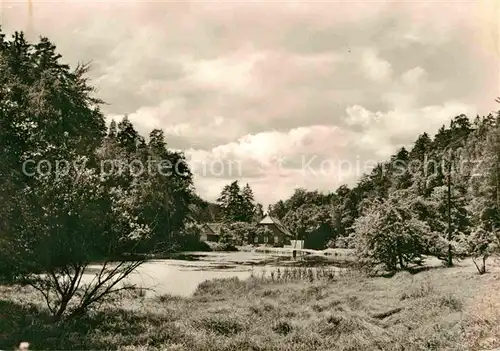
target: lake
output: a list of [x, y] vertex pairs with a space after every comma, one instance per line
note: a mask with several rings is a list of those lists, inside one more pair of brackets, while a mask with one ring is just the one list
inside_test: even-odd
[[[138, 270], [131, 275], [127, 281], [140, 287], [148, 288], [147, 295], [160, 295], [167, 294], [185, 296], [190, 296], [201, 282], [216, 278], [224, 278], [237, 277], [241, 279], [246, 279], [253, 275], [266, 275], [280, 267], [288, 267], [292, 265], [309, 266], [325, 265], [331, 267], [337, 267], [332, 255], [313, 254], [299, 255], [294, 261], [290, 251], [270, 250], [270, 252], [187, 252], [173, 255], [168, 259], [151, 260], [142, 265]], [[90, 272], [86, 276], [87, 280], [92, 278], [93, 270], [99, 269], [99, 266], [90, 266]]]

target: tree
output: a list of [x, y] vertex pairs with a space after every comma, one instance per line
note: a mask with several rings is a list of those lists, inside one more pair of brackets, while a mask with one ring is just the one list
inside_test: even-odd
[[407, 191], [398, 191], [393, 193], [385, 200], [377, 200], [364, 214], [356, 220], [354, 225], [355, 231], [354, 241], [357, 254], [361, 263], [371, 268], [377, 268], [381, 266], [390, 272], [407, 268], [412, 264], [421, 264], [423, 260], [422, 255], [424, 251], [426, 237], [430, 231], [428, 224], [417, 218], [412, 208], [412, 198]]
[[245, 222], [235, 222], [230, 224], [229, 228], [231, 232], [234, 244], [242, 245], [248, 243], [253, 243], [256, 229], [255, 225]]
[[219, 242], [222, 244], [229, 245], [233, 245], [234, 243], [234, 237], [230, 227], [227, 223], [222, 223], [219, 230], [220, 232]]
[[[486, 262], [488, 257], [498, 253], [500, 241], [500, 153], [500, 129], [497, 122], [489, 118], [482, 121], [478, 128], [471, 136], [472, 140], [468, 148], [473, 148], [471, 156], [475, 158], [474, 162], [481, 165], [480, 171], [474, 169], [468, 183], [468, 210], [471, 215], [473, 227], [470, 235], [461, 238], [467, 254], [471, 256], [479, 274], [487, 273]], [[485, 122], [488, 126], [487, 131], [481, 128]], [[481, 258], [481, 265], [477, 264], [476, 259]]]
[[95, 165], [96, 155], [94, 151], [102, 142], [106, 131], [104, 118], [99, 108], [101, 101], [93, 96], [93, 88], [88, 84], [86, 74], [90, 66], [81, 65], [72, 70], [68, 65], [59, 62], [61, 56], [55, 52], [55, 46], [46, 38], [41, 38], [37, 44], [31, 44], [26, 41], [23, 34], [15, 32], [11, 40], [6, 40], [4, 34], [0, 32], [0, 150], [2, 154], [2, 162], [0, 166], [0, 197], [4, 205], [0, 211], [0, 240], [5, 243], [22, 231], [19, 220], [14, 214], [24, 206], [16, 206], [27, 191], [35, 191], [38, 184], [36, 177], [38, 164], [41, 160], [53, 168], [57, 162], [66, 161], [66, 169], [42, 169], [48, 173], [65, 173], [69, 167], [80, 166], [79, 161], [90, 167]]
[[226, 221], [232, 221], [237, 214], [240, 210], [241, 205], [240, 188], [238, 183], [239, 182], [235, 181], [230, 184], [225, 186], [217, 200], [217, 203], [220, 207], [222, 211], [223, 216]]
[[[16, 261], [20, 263], [20, 272], [24, 281], [39, 291], [45, 299], [48, 308], [57, 320], [67, 315], [71, 317], [80, 315], [95, 304], [121, 290], [133, 288], [122, 284], [129, 275], [145, 261], [140, 259], [128, 260], [112, 263], [123, 259], [125, 255], [134, 253], [134, 248], [149, 236], [149, 228], [137, 222], [138, 203], [136, 193], [119, 188], [106, 188], [100, 174], [92, 169], [86, 167], [83, 171], [73, 171], [63, 177], [45, 176], [36, 178], [36, 187], [23, 189], [23, 194], [12, 207], [11, 216], [15, 216], [19, 224], [10, 231], [7, 243], [11, 249], [10, 253]], [[100, 260], [104, 261], [98, 273], [89, 282], [83, 279], [85, 271], [91, 263]]]
[[392, 157], [391, 162], [392, 184], [392, 188], [396, 190], [407, 189], [412, 185], [412, 174], [409, 168], [410, 156], [408, 151], [403, 147]]
[[258, 226], [255, 231], [255, 233], [254, 240], [256, 235], [257, 239], [258, 237], [258, 242], [260, 243], [267, 242], [263, 239], [272, 237], [273, 233], [271, 229], [266, 226]]
[[409, 171], [412, 176], [413, 188], [417, 195], [420, 195], [426, 197], [430, 194], [428, 183], [428, 178], [430, 173], [429, 160], [430, 153], [432, 149], [432, 141], [427, 133], [422, 133], [417, 139], [409, 154], [410, 161], [409, 164]]
[[242, 190], [239, 185], [237, 180], [226, 186], [222, 190], [221, 194], [217, 200], [217, 204], [220, 206], [224, 219], [228, 222], [245, 222], [249, 223], [253, 220], [255, 212], [255, 208], [253, 192], [248, 184]]
[[179, 247], [184, 240], [180, 237], [183, 232], [184, 226], [191, 214], [191, 206], [194, 201], [192, 174], [189, 169], [183, 154], [172, 152], [167, 149], [162, 130], [156, 129], [150, 133], [147, 149], [147, 157], [148, 171], [140, 177], [141, 199], [143, 209], [141, 215], [142, 222], [151, 225], [153, 239], [151, 243], [154, 247], [145, 248], [145, 250], [163, 251], [172, 250]]
[[136, 152], [140, 142], [140, 137], [139, 133], [135, 129], [135, 128], [129, 119], [127, 115], [125, 115], [122, 120], [118, 124], [117, 139], [119, 144], [127, 153], [132, 154]]
[[247, 183], [243, 189], [241, 194], [242, 198], [243, 213], [240, 215], [244, 218], [240, 218], [245, 222], [251, 222], [254, 218], [256, 212], [256, 208], [254, 196], [253, 192], [249, 184]]
[[268, 210], [268, 214], [279, 219], [283, 219], [287, 212], [288, 211], [283, 201], [284, 200], [280, 200], [275, 204], [273, 205], [269, 205]]
[[191, 216], [192, 220], [199, 223], [214, 222], [220, 222], [222, 219], [221, 212], [220, 208], [218, 204], [214, 203], [204, 200], [196, 194], [193, 194], [192, 198], [192, 202], [190, 206], [190, 212], [189, 216]]
[[353, 225], [355, 220], [358, 216], [358, 206], [360, 202], [359, 189], [349, 189], [346, 185], [342, 185], [337, 189], [336, 193], [338, 197], [338, 203], [335, 209], [337, 216], [336, 224], [338, 235], [344, 237], [348, 237], [353, 231]]
[[[461, 243], [463, 246], [463, 254], [470, 256], [479, 274], [483, 274], [487, 272], [487, 264], [486, 264], [488, 257], [494, 254], [498, 254], [500, 242], [499, 238], [493, 233], [482, 226], [478, 226], [468, 235], [461, 236]], [[481, 263], [476, 262], [479, 258]]]
[[109, 130], [108, 128], [108, 133], [107, 137], [111, 139], [116, 139], [118, 131], [116, 121], [113, 119], [110, 123]]
[[320, 206], [312, 204], [305, 204], [295, 210], [289, 211], [283, 220], [284, 224], [293, 232], [296, 233], [299, 240], [304, 240], [304, 244], [307, 248], [318, 249], [324, 249], [329, 241], [336, 238], [335, 221], [334, 211], [332, 207], [327, 205]]
[[[89, 66], [83, 65], [73, 69], [59, 62], [61, 57], [47, 38], [42, 38], [38, 44], [28, 44], [22, 33], [15, 33], [9, 42], [0, 32], [0, 149], [4, 158], [0, 168], [0, 196], [4, 204], [0, 210], [0, 256], [16, 275], [35, 287], [44, 297], [50, 310], [57, 319], [80, 314], [112, 293], [128, 288], [122, 283], [144, 260], [129, 257], [150, 243], [151, 235], [166, 231], [181, 235], [192, 188], [191, 175], [180, 153], [170, 152], [154, 141], [151, 154], [155, 157], [171, 161], [179, 172], [163, 177], [126, 171], [123, 177], [117, 171], [101, 172], [98, 162], [113, 159], [146, 161], [150, 153], [148, 146], [126, 117], [116, 128], [112, 122], [107, 137], [104, 117], [99, 108], [102, 102], [93, 96], [93, 88], [88, 83], [86, 76]], [[97, 260], [105, 262], [92, 281], [86, 281], [83, 277], [86, 267]], [[53, 166], [62, 160], [67, 163], [65, 169], [36, 172], [36, 165], [41, 159]], [[159, 226], [155, 218], [168, 217], [168, 226]], [[113, 264], [125, 256], [130, 258]], [[155, 133], [155, 139], [160, 139], [160, 133]]]
[[453, 257], [455, 252], [460, 250], [459, 245], [459, 237], [468, 234], [470, 230], [470, 220], [467, 208], [467, 203], [462, 190], [457, 187], [450, 190], [445, 186], [441, 186], [434, 189], [429, 199], [429, 203], [432, 209], [432, 211], [426, 219], [434, 233], [439, 233], [433, 246], [432, 250], [432, 254], [444, 261], [448, 265], [450, 265], [450, 256]]
[[257, 203], [255, 207], [255, 211], [253, 219], [254, 224], [255, 223], [259, 223], [264, 217], [264, 213], [262, 204], [258, 203]]

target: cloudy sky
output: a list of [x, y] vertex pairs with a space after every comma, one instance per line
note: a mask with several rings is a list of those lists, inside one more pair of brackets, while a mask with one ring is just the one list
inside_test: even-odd
[[2, 2], [2, 22], [6, 31], [27, 30], [30, 35], [45, 35], [53, 40], [66, 61], [73, 64], [92, 60], [92, 82], [98, 89], [98, 95], [108, 103], [104, 110], [108, 118], [120, 118], [126, 113], [145, 137], [153, 127], [164, 129], [169, 147], [183, 150], [192, 163], [197, 191], [208, 200], [214, 200], [223, 186], [235, 178], [251, 184], [258, 200], [266, 205], [291, 194], [296, 187], [333, 191], [342, 183], [351, 184], [377, 161], [385, 159], [402, 146], [410, 146], [417, 135], [425, 131], [432, 133], [457, 114], [485, 114], [496, 108], [494, 99], [500, 95], [499, 52], [500, 16], [495, 1], [341, 1], [161, 1], [32, 1], [31, 21], [28, 1]]

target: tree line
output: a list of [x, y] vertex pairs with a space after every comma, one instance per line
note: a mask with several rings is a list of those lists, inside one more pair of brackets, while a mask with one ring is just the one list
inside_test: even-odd
[[452, 266], [457, 258], [472, 257], [480, 274], [486, 272], [487, 257], [497, 252], [500, 241], [500, 113], [472, 118], [462, 115], [454, 117], [448, 126], [442, 126], [432, 139], [427, 133], [420, 134], [410, 150], [402, 146], [388, 161], [378, 163], [370, 173], [364, 174], [353, 188], [343, 185], [333, 192], [327, 194], [299, 189], [287, 200], [282, 200], [270, 206], [269, 212], [279, 218], [314, 247], [347, 247], [356, 249], [359, 262], [369, 267], [394, 271], [423, 263], [425, 255], [439, 257], [447, 266]]
[[[0, 211], [0, 275], [5, 279], [20, 279], [36, 288], [45, 298], [52, 313], [59, 318], [66, 314], [71, 304], [71, 314], [79, 314], [102, 297], [126, 288], [120, 283], [144, 261], [143, 254], [176, 250], [196, 245], [197, 239], [190, 229], [197, 209], [206, 205], [195, 193], [192, 174], [182, 153], [170, 150], [166, 145], [163, 131], [156, 129], [151, 131], [147, 140], [140, 135], [126, 116], [120, 121], [112, 121], [108, 129], [101, 108], [104, 102], [96, 97], [87, 77], [89, 65], [81, 64], [74, 68], [62, 62], [54, 44], [44, 37], [35, 43], [29, 43], [22, 32], [17, 32], [9, 39], [0, 31], [0, 147], [3, 159], [0, 165], [0, 193], [2, 204]], [[90, 263], [103, 262], [102, 268], [92, 281], [84, 283], [83, 275]], [[136, 168], [148, 164], [165, 164], [176, 166], [175, 171], [146, 172]], [[110, 161], [115, 160], [128, 166], [116, 171], [109, 171]], [[77, 294], [79, 303], [71, 303]], [[64, 170], [54, 165], [67, 165]], [[104, 162], [109, 168], [102, 168]]]

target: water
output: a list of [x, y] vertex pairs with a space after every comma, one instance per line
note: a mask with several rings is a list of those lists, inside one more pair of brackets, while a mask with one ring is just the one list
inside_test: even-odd
[[[158, 295], [167, 294], [183, 296], [190, 296], [199, 284], [204, 281], [216, 278], [224, 278], [237, 277], [241, 279], [249, 278], [252, 274], [257, 275], [266, 274], [280, 267], [286, 267], [292, 264], [312, 262], [316, 265], [320, 261], [324, 265], [332, 266], [333, 262], [327, 262], [326, 258], [319, 256], [315, 256], [316, 260], [309, 257], [298, 257], [296, 261], [292, 260], [291, 254], [287, 252], [260, 253], [254, 252], [193, 252], [175, 255], [170, 259], [152, 260], [147, 262], [140, 267], [129, 278], [127, 282], [148, 289], [146, 295]], [[86, 277], [91, 279], [95, 271], [100, 266], [93, 266]]]

